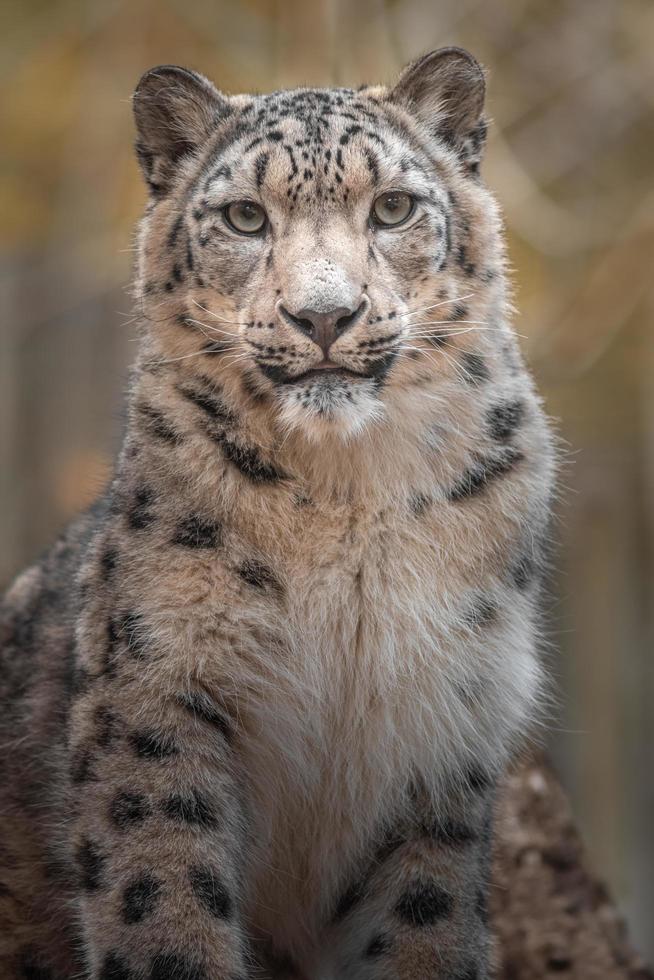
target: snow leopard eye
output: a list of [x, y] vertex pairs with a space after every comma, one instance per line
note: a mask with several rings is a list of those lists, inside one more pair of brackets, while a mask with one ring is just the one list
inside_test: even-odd
[[245, 200], [235, 202], [226, 206], [223, 213], [226, 223], [234, 230], [242, 234], [253, 235], [262, 231], [267, 223], [266, 213], [262, 207], [253, 201]]
[[407, 193], [399, 191], [390, 191], [379, 196], [374, 202], [372, 210], [372, 216], [375, 223], [381, 226], [397, 226], [405, 222], [413, 213], [415, 205], [414, 199]]

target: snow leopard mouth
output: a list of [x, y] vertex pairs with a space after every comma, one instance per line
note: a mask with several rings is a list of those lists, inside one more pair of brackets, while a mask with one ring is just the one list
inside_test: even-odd
[[335, 364], [316, 367], [288, 380], [286, 384], [300, 384], [312, 380], [338, 381], [347, 379], [366, 380], [369, 376], [348, 369]]
[[379, 383], [385, 378], [396, 357], [395, 352], [390, 352], [377, 359], [369, 365], [367, 371], [357, 371], [330, 362], [321, 364], [297, 375], [290, 375], [281, 367], [258, 362], [258, 367], [268, 379], [278, 384], [286, 386], [300, 386], [309, 382], [321, 382], [326, 385], [332, 382], [361, 382], [365, 381]]

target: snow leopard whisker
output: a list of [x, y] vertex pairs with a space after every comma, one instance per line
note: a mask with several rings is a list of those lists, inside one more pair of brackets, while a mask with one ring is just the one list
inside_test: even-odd
[[237, 320], [233, 320], [220, 316], [213, 311], [203, 306], [194, 299], [193, 298], [192, 303], [204, 312], [211, 316], [220, 322], [227, 324], [232, 324], [238, 326], [242, 326], [241, 322]]
[[454, 297], [424, 307], [406, 311], [397, 315], [398, 317], [403, 317], [416, 315], [422, 312], [426, 312], [432, 309], [448, 304], [461, 302], [475, 297], [476, 293], [470, 293], [462, 296]]

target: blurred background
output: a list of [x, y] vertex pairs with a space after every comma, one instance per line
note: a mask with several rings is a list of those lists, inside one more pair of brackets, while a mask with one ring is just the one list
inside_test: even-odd
[[654, 58], [654, 2], [648, 0], [162, 0], [5, 0], [0, 35], [1, 119], [0, 414], [0, 587], [39, 553], [63, 524], [94, 497], [109, 472], [120, 437], [122, 400], [135, 337], [129, 291], [134, 226], [146, 198], [132, 154], [131, 90], [146, 67], [171, 62], [199, 69], [229, 92], [303, 84], [346, 85], [392, 79], [403, 63], [430, 48], [452, 43], [470, 48], [489, 69], [489, 102], [493, 123], [484, 172], [504, 208], [516, 285], [516, 326], [568, 453], [557, 530], [559, 545], [549, 605], [550, 657], [561, 701], [549, 740], [594, 861], [619, 900], [642, 951], [654, 954], [654, 330]]

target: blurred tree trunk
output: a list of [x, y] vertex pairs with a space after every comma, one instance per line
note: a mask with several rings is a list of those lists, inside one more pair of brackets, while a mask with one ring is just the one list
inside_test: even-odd
[[605, 888], [587, 869], [581, 843], [562, 789], [547, 762], [541, 757], [520, 762], [508, 775], [499, 796], [491, 900], [491, 920], [497, 940], [496, 960], [498, 980], [549, 980], [554, 977], [569, 980], [653, 980], [653, 975], [630, 946], [623, 921]]

